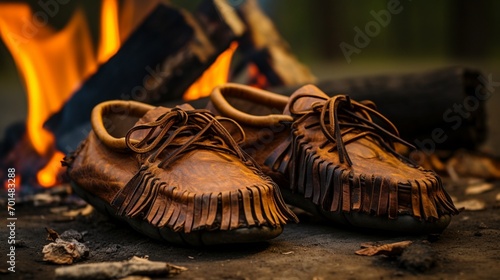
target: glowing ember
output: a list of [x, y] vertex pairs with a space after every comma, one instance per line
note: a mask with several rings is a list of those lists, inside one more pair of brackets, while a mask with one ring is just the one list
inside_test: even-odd
[[12, 181], [6, 180], [4, 183], [4, 189], [7, 190], [9, 189], [9, 184], [11, 184], [15, 185], [15, 188], [16, 192], [20, 189], [21, 183], [21, 177], [20, 175], [16, 173], [15, 178], [14, 176], [14, 181]]
[[196, 82], [191, 85], [186, 91], [183, 96], [184, 100], [194, 100], [203, 97], [207, 96], [211, 93], [212, 89], [218, 85], [226, 83], [228, 81], [231, 59], [238, 45], [237, 42], [232, 42], [227, 50], [226, 50], [220, 54], [212, 65], [198, 78]]
[[261, 73], [260, 72], [256, 64], [250, 63], [248, 69], [248, 74], [250, 78], [250, 83], [249, 85], [254, 87], [261, 88], [266, 88], [268, 85], [268, 81], [266, 77], [266, 76]]

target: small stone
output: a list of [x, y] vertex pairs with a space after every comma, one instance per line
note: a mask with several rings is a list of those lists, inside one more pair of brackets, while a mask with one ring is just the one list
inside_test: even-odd
[[481, 222], [478, 226], [479, 229], [488, 229], [489, 228], [485, 223]]
[[83, 237], [83, 235], [79, 232], [73, 229], [71, 229], [63, 232], [60, 236], [60, 238], [64, 240], [69, 241], [72, 239], [79, 241], [82, 241]]
[[429, 234], [427, 237], [427, 241], [431, 242], [431, 243], [435, 242], [439, 240], [441, 235], [439, 234]]
[[107, 249], [106, 247], [105, 253], [108, 254], [116, 253], [120, 247], [121, 246], [117, 244], [114, 244], [110, 245]]
[[403, 277], [406, 275], [401, 271], [397, 271], [393, 273], [393, 276], [396, 277]]
[[16, 240], [15, 243], [16, 247], [21, 248], [28, 247], [26, 242], [23, 240]]

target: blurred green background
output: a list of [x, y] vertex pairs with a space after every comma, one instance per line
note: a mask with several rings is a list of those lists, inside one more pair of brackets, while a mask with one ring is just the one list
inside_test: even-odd
[[[331, 79], [352, 76], [422, 71], [444, 66], [459, 65], [480, 69], [485, 75], [492, 74], [493, 81], [500, 81], [500, 18], [497, 14], [500, 10], [500, 1], [488, 0], [471, 1], [463, 0], [444, 0], [440, 1], [426, 0], [381, 0], [371, 1], [349, 0], [318, 0], [264, 1], [260, 0], [261, 6], [274, 22], [282, 36], [287, 40], [293, 52], [301, 62], [307, 65], [319, 79]], [[25, 93], [13, 61], [4, 44], [0, 42], [0, 137], [8, 124], [23, 119], [26, 114]], [[80, 5], [84, 7], [95, 42], [97, 41], [100, 1], [73, 1], [61, 6], [61, 12], [51, 19], [51, 24], [58, 29], [65, 24], [76, 7]], [[500, 131], [496, 121], [499, 117], [496, 107], [500, 104], [498, 93], [487, 102], [490, 115], [490, 129], [493, 135], [486, 145], [491, 148], [493, 143], [500, 143]], [[386, 26], [378, 25], [379, 29], [373, 28], [376, 20], [373, 14], [379, 14], [389, 7], [397, 7], [398, 13], [392, 15]], [[369, 36], [369, 43], [361, 48], [355, 44], [356, 28], [366, 31], [367, 26], [374, 36]], [[358, 53], [351, 54], [349, 63], [339, 46], [342, 42], [358, 48]], [[172, 1], [179, 6], [195, 7], [199, 1]], [[40, 9], [37, 1], [28, 1], [35, 10]], [[229, 0], [231, 4], [238, 5], [243, 0]]]

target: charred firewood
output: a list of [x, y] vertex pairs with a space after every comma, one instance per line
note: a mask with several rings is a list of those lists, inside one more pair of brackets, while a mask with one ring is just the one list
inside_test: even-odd
[[76, 127], [89, 121], [92, 108], [100, 102], [113, 99], [141, 99], [145, 101], [154, 98], [146, 95], [146, 87], [154, 83], [160, 73], [158, 66], [167, 56], [174, 56], [182, 51], [193, 37], [193, 30], [185, 21], [183, 16], [179, 10], [166, 5], [159, 5], [130, 36], [121, 47], [118, 52], [97, 70], [72, 96], [66, 103], [60, 112], [51, 117], [45, 125], [54, 133], [57, 139], [71, 131]]
[[148, 91], [148, 96], [152, 96], [156, 97], [153, 103], [158, 103], [170, 100], [181, 99], [186, 91], [203, 73], [215, 60], [221, 53], [229, 47], [231, 42], [235, 41], [245, 32], [246, 28], [236, 13], [234, 7], [228, 4], [226, 0], [217, 0], [213, 1], [203, 1], [195, 12], [192, 14], [186, 11], [182, 11], [186, 23], [192, 28], [194, 35], [185, 48], [181, 49], [177, 54], [166, 57], [161, 66], [161, 81], [154, 87]]
[[193, 17], [189, 12], [164, 4], [159, 5], [131, 35], [120, 48], [118, 52], [97, 70], [72, 96], [66, 103], [60, 112], [50, 118], [44, 125], [56, 135], [57, 149], [67, 152], [74, 149], [90, 130], [89, 121], [92, 108], [101, 102], [114, 99], [133, 100], [151, 104], [155, 104], [174, 99], [180, 99], [186, 90], [216, 58], [221, 53], [227, 48], [232, 40], [241, 35], [244, 28], [235, 13], [231, 14], [231, 7], [223, 4], [217, 6], [211, 1], [205, 1], [200, 7], [200, 11]]

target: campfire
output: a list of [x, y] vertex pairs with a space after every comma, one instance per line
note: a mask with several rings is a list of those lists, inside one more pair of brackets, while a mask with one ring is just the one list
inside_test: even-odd
[[[82, 119], [75, 115], [88, 116], [92, 107], [100, 101], [111, 99], [135, 100], [155, 104], [171, 100], [194, 100], [208, 95], [214, 86], [236, 79], [246, 79], [245, 83], [261, 87], [314, 81], [313, 76], [291, 54], [273, 26], [254, 1], [241, 5], [232, 6], [229, 1], [202, 1], [197, 10], [192, 12], [156, 1], [148, 1], [144, 4], [136, 4], [132, 1], [103, 0], [101, 4], [98, 42], [93, 42], [88, 20], [82, 8], [76, 8], [63, 28], [56, 30], [46, 21], [49, 13], [59, 11], [58, 3], [38, 13], [25, 3], [3, 3], [0, 13], [2, 39], [12, 54], [27, 93], [28, 109], [24, 135], [4, 158], [3, 165], [16, 168], [19, 182], [33, 186], [50, 187], [64, 182], [60, 160], [83, 138], [86, 131], [80, 126], [87, 123], [88, 118]], [[238, 51], [239, 61], [232, 60], [234, 53]], [[255, 21], [268, 22], [263, 27]], [[280, 70], [286, 62], [288, 71]], [[263, 33], [275, 38], [262, 38]]]

